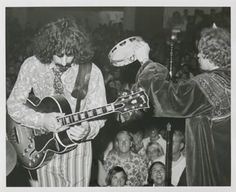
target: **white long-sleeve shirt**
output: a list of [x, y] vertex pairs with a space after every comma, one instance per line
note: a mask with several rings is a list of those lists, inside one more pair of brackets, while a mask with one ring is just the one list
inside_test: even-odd
[[[34, 95], [41, 99], [45, 97], [54, 95], [53, 80], [54, 82], [54, 74], [52, 70], [55, 64], [43, 64], [34, 56], [33, 56], [26, 59], [22, 65], [13, 89], [7, 101], [7, 108], [9, 114], [13, 120], [26, 126], [37, 129], [41, 127], [43, 123], [43, 113], [36, 112], [32, 109], [25, 105], [29, 93], [33, 87]], [[81, 186], [88, 186], [90, 177], [92, 157], [91, 142], [83, 142], [78, 144], [77, 148], [71, 151], [61, 155], [56, 153], [48, 164], [37, 170], [38, 181], [37, 186]], [[83, 111], [99, 107], [107, 104], [106, 98], [104, 82], [102, 74], [98, 67], [93, 63], [89, 82], [87, 96], [81, 101], [80, 110]], [[73, 113], [75, 111], [76, 103], [76, 99], [71, 96], [80, 65], [73, 64], [61, 77], [64, 89], [64, 95], [70, 105]], [[98, 133], [100, 128], [104, 125], [105, 121], [103, 120], [95, 120], [89, 122], [91, 130], [87, 138], [88, 139], [93, 139]]]
[[[43, 113], [36, 112], [32, 109], [25, 105], [28, 95], [32, 87], [34, 92], [34, 93], [38, 98], [42, 99], [47, 96], [52, 96], [54, 93], [53, 83], [54, 79], [54, 75], [52, 69], [54, 66], [54, 64], [42, 64], [37, 58], [33, 56], [26, 59], [21, 68], [16, 82], [7, 102], [8, 112], [12, 119], [17, 122], [36, 129], [42, 127], [43, 119]], [[97, 66], [93, 64], [89, 83], [88, 90], [86, 97], [81, 101], [81, 105], [80, 109], [83, 111], [101, 106], [106, 105], [106, 99], [104, 83], [103, 77], [101, 72]], [[67, 70], [61, 77], [64, 88], [65, 97], [69, 102], [73, 112], [75, 111], [76, 99], [71, 96], [79, 68], [79, 65], [73, 64], [72, 63], [72, 67]], [[91, 132], [88, 138], [96, 136], [99, 130], [104, 124], [104, 120], [98, 120], [90, 122]]]

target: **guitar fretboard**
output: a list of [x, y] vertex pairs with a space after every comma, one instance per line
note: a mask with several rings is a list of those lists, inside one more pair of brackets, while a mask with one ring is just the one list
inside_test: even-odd
[[96, 118], [96, 117], [103, 116], [107, 114], [109, 114], [115, 112], [114, 106], [113, 103], [111, 104], [97, 108], [86, 111], [80, 112], [75, 113], [71, 114], [61, 117], [57, 118], [58, 122], [62, 122], [60, 123], [64, 126], [67, 125], [71, 125], [80, 123], [80, 122]]

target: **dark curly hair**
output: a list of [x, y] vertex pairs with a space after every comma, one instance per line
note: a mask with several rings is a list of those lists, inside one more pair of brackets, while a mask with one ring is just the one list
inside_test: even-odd
[[201, 52], [204, 56], [204, 58], [206, 58], [213, 62], [216, 66], [221, 67], [223, 67], [230, 64], [231, 60], [231, 56], [230, 37], [230, 33], [224, 29], [222, 28], [204, 28], [201, 33], [201, 37], [199, 41], [198, 48], [199, 52]]
[[74, 18], [68, 17], [66, 18], [59, 19], [56, 21], [48, 24], [41, 28], [41, 29], [35, 36], [33, 40], [33, 48], [34, 54], [41, 62], [46, 64], [51, 62], [54, 55], [61, 55], [62, 51], [65, 51], [65, 54], [69, 56], [72, 55], [74, 56], [74, 63], [81, 64], [85, 64], [91, 61], [93, 57], [94, 53], [91, 43], [90, 38], [88, 34], [83, 27], [77, 24]]

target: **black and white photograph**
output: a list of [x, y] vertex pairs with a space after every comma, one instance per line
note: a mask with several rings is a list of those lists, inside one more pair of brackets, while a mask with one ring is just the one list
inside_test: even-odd
[[192, 187], [220, 187], [222, 191], [230, 191], [234, 181], [232, 144], [231, 101], [231, 67], [232, 7], [228, 4], [220, 6], [216, 4], [195, 6], [163, 5], [102, 5], [54, 4], [50, 6], [25, 4], [17, 6], [7, 3], [3, 6], [4, 16], [4, 76], [4, 95], [3, 117], [5, 122], [2, 139], [5, 152], [1, 155], [6, 159], [2, 166], [5, 170], [2, 180], [4, 189], [56, 187], [83, 187], [88, 189], [113, 190], [132, 191], [136, 186], [139, 191], [160, 190], [170, 191], [179, 189], [188, 190]]

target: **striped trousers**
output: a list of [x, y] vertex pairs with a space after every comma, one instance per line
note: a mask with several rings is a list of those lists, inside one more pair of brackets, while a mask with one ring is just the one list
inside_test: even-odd
[[38, 180], [34, 185], [38, 187], [85, 187], [89, 185], [91, 172], [92, 157], [92, 153], [91, 142], [80, 143], [77, 148], [67, 153], [61, 155], [55, 154], [52, 160], [48, 164], [37, 170], [37, 174]]

